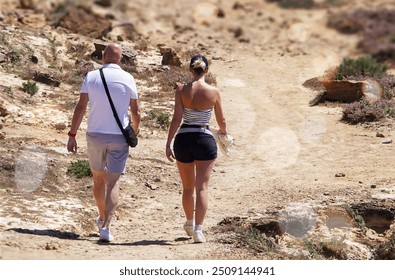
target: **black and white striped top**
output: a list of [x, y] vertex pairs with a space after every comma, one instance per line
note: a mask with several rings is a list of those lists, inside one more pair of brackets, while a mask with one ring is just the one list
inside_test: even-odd
[[184, 124], [195, 125], [209, 125], [209, 123], [212, 113], [212, 108], [204, 110], [197, 110], [186, 108], [184, 108], [183, 113], [183, 122]]

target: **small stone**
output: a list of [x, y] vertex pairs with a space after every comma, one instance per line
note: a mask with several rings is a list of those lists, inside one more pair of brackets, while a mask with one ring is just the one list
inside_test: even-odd
[[388, 144], [392, 143], [392, 139], [390, 138], [387, 138], [383, 139], [381, 143], [384, 144]]

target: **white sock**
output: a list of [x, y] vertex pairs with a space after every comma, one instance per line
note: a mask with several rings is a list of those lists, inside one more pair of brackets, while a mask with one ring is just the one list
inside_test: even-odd
[[203, 230], [203, 226], [201, 225], [195, 225], [194, 231], [198, 231], [202, 232]]

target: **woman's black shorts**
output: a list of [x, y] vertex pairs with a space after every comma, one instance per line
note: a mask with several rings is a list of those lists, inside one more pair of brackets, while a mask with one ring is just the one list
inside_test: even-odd
[[173, 146], [174, 153], [177, 160], [183, 163], [190, 163], [196, 160], [204, 161], [205, 160], [212, 160], [217, 158], [217, 147], [216, 142], [213, 136], [209, 134], [200, 132], [188, 132], [184, 133], [180, 133], [176, 135]]

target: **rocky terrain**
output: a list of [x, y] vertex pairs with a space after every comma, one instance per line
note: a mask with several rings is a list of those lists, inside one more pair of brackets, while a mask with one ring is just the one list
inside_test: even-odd
[[[238, 1], [164, 1], [123, 0], [103, 1], [34, 1], [0, 0], [0, 197], [0, 259], [309, 259], [394, 259], [395, 173], [394, 120], [389, 118], [362, 125], [352, 125], [341, 122], [342, 111], [339, 103], [310, 106], [317, 93], [303, 85], [307, 80], [323, 75], [346, 58], [361, 55], [358, 33], [344, 34], [328, 26], [328, 19], [342, 11], [386, 9], [395, 9], [393, 0], [360, 1], [302, 1], [296, 8], [293, 1], [242, 0]], [[67, 171], [72, 163], [86, 160], [85, 119], [78, 133], [79, 153], [73, 156], [66, 151], [67, 133], [83, 76], [87, 71], [100, 67], [101, 51], [107, 42], [119, 42], [125, 50], [123, 65], [136, 79], [141, 101], [143, 118], [139, 146], [131, 150], [126, 173], [121, 180], [121, 201], [113, 227], [115, 242], [108, 246], [99, 243], [95, 225], [96, 210], [93, 199], [91, 177], [77, 178]], [[173, 85], [188, 80], [187, 66], [190, 55], [200, 51], [209, 58], [211, 79], [221, 90], [229, 130], [236, 140], [229, 158], [219, 155], [209, 190], [209, 209], [205, 223], [208, 243], [194, 245], [182, 230], [181, 185], [176, 166], [166, 160], [164, 149], [173, 102]]]

